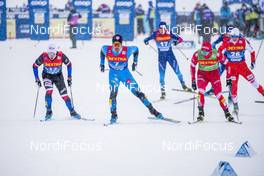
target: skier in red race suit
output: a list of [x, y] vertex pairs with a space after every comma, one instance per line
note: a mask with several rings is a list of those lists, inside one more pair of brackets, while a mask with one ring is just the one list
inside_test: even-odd
[[[255, 56], [255, 52], [248, 41], [241, 35], [239, 29], [235, 28], [231, 30], [230, 38], [227, 40], [223, 41], [222, 45], [219, 48], [219, 52], [223, 53], [226, 57], [228, 59], [227, 70], [227, 86], [229, 86], [231, 90], [232, 99], [234, 104], [234, 113], [238, 114], [239, 111], [237, 95], [238, 85], [239, 75], [243, 76], [243, 77], [255, 87], [262, 96], [264, 96], [264, 91], [263, 86], [259, 84], [256, 80], [254, 74], [250, 71], [253, 70], [254, 69], [256, 60]], [[248, 67], [245, 60], [245, 52], [246, 50], [250, 52], [251, 58], [251, 70]]]
[[[191, 70], [192, 83], [192, 87], [195, 91], [196, 90], [198, 85], [198, 91], [199, 95], [198, 102], [199, 115], [198, 116], [197, 121], [203, 121], [204, 119], [204, 102], [205, 104], [204, 96], [205, 90], [209, 82], [212, 85], [214, 93], [218, 100], [220, 105], [223, 110], [225, 114], [226, 119], [229, 121], [233, 121], [234, 119], [230, 113], [224, 97], [222, 94], [222, 88], [219, 69], [219, 62], [220, 62], [225, 65], [226, 65], [228, 61], [227, 61], [225, 57], [215, 49], [212, 49], [212, 45], [208, 42], [204, 42], [202, 45], [202, 48], [195, 52], [193, 55], [190, 68]], [[197, 87], [196, 84], [196, 66], [198, 63], [197, 82]]]

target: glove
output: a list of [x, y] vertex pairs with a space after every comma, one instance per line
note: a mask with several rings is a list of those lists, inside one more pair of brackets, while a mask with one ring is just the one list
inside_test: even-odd
[[35, 81], [38, 86], [41, 87], [42, 87], [41, 81], [39, 79], [35, 79], [37, 80]]
[[192, 84], [192, 88], [194, 91], [197, 90], [197, 86], [195, 81], [193, 81]]
[[100, 65], [100, 71], [103, 72], [105, 71], [105, 66], [104, 65]]
[[179, 44], [177, 41], [173, 41], [173, 45], [175, 46]]
[[146, 40], [144, 40], [145, 45], [148, 45], [150, 43]]
[[252, 71], [255, 67], [255, 62], [251, 62], [251, 69]]
[[226, 82], [226, 86], [230, 86], [231, 88], [232, 84], [232, 80], [231, 79], [227, 79]]
[[69, 87], [71, 87], [72, 83], [72, 78], [70, 77], [68, 77], [67, 82]]
[[135, 62], [133, 62], [132, 67], [132, 71], [135, 71], [137, 66], [137, 63]]

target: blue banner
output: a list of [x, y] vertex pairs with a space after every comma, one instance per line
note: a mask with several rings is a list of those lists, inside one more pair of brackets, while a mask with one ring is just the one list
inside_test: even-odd
[[77, 32], [76, 30], [76, 34], [75, 36], [77, 40], [91, 40], [93, 31], [92, 18], [92, 0], [74, 0], [73, 3], [73, 5], [76, 11], [82, 16], [81, 19], [78, 20], [78, 25], [76, 26], [78, 30]]
[[114, 10], [115, 28], [115, 33], [117, 33], [123, 36], [123, 40], [128, 41], [132, 41], [134, 38], [134, 25], [135, 9], [135, 5], [134, 0], [115, 0]]
[[253, 0], [223, 0], [223, 2], [228, 2], [228, 4], [232, 4], [241, 3], [246, 3], [251, 5], [252, 3], [253, 5]]
[[156, 0], [156, 13], [155, 11], [156, 17], [156, 28], [158, 28], [158, 26], [161, 21], [166, 22], [167, 25], [171, 28], [176, 27], [176, 15], [175, 0]]
[[6, 12], [6, 0], [0, 0], [0, 30], [1, 28], [0, 33], [0, 40], [3, 41], [7, 39], [7, 27]]
[[49, 38], [49, 0], [28, 0], [29, 9], [30, 23], [30, 39], [33, 40], [48, 40]]
[[23, 12], [16, 15], [16, 38], [29, 38], [30, 32], [30, 26], [29, 21], [30, 23], [29, 13], [27, 12]]

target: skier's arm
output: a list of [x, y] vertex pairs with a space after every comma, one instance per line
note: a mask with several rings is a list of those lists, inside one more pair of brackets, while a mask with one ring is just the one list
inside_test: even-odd
[[250, 52], [251, 58], [251, 63], [255, 63], [256, 59], [255, 52], [249, 41], [246, 40], [246, 50]]
[[133, 63], [137, 63], [138, 61], [138, 56], [139, 52], [138, 47], [134, 46], [129, 46], [131, 47], [128, 47], [127, 57], [129, 58], [133, 53]]
[[107, 46], [103, 46], [101, 49], [100, 54], [100, 64], [101, 72], [104, 72], [105, 64], [105, 58], [107, 50]]
[[218, 51], [217, 56], [218, 61], [223, 65], [226, 66], [228, 62], [227, 58], [226, 57], [221, 51]]
[[148, 44], [149, 41], [155, 39], [156, 33], [157, 32], [154, 32], [151, 34], [152, 35], [144, 39], [144, 43], [147, 44]]
[[179, 36], [172, 33], [170, 34], [172, 38], [173, 39], [174, 39], [176, 43], [175, 45], [179, 44], [179, 43], [183, 42], [183, 39]]
[[36, 60], [33, 65], [33, 71], [35, 79], [35, 80], [39, 80], [38, 67], [42, 65], [43, 63], [43, 54], [41, 54]]
[[191, 62], [190, 68], [191, 72], [191, 77], [193, 83], [196, 79], [195, 77], [196, 71], [196, 66], [198, 62], [198, 52], [195, 52], [193, 55]]
[[217, 40], [212, 43], [212, 48], [215, 49], [216, 49], [216, 45], [223, 41], [223, 35], [220, 35]]
[[72, 66], [71, 62], [68, 57], [64, 54], [62, 54], [62, 59], [63, 63], [67, 66], [67, 70], [68, 78], [71, 78], [72, 76]]

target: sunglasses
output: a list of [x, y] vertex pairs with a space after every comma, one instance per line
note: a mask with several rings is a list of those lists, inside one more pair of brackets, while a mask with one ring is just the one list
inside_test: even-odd
[[207, 55], [211, 52], [207, 51], [201, 50], [201, 54], [203, 55]]
[[231, 36], [232, 39], [238, 39], [240, 37], [238, 36]]

